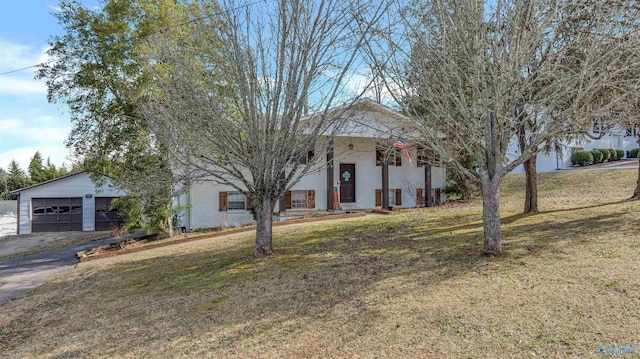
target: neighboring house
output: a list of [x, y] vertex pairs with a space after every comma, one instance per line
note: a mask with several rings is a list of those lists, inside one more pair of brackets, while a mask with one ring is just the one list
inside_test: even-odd
[[17, 194], [18, 234], [27, 234], [35, 232], [88, 231], [107, 230], [117, 227], [121, 222], [120, 217], [116, 211], [110, 209], [111, 201], [115, 198], [123, 196], [123, 192], [113, 187], [107, 178], [101, 186], [95, 184], [87, 172], [78, 172], [13, 191], [10, 194]]
[[[558, 151], [551, 151], [549, 154], [539, 153], [537, 159], [537, 172], [549, 172], [560, 169], [566, 169], [571, 167], [571, 155], [573, 149], [582, 149], [586, 150], [601, 149], [608, 149], [623, 150], [627, 158], [630, 150], [638, 148], [638, 139], [637, 135], [640, 130], [638, 127], [625, 128], [624, 126], [617, 125], [607, 131], [601, 127], [600, 123], [594, 123], [592, 130], [590, 135], [596, 138], [603, 136], [597, 140], [587, 138], [583, 140], [576, 140], [563, 143], [560, 147]], [[517, 144], [517, 140], [513, 140], [508, 153], [510, 159], [515, 159], [520, 153]], [[519, 166], [512, 173], [524, 173], [523, 167]], [[603, 130], [607, 133], [602, 134]]]
[[[280, 217], [300, 215], [309, 211], [325, 211], [339, 208], [345, 211], [381, 208], [383, 199], [383, 153], [385, 149], [379, 147], [382, 139], [391, 144], [401, 136], [409, 136], [411, 125], [409, 119], [397, 112], [370, 100], [362, 100], [351, 106], [347, 122], [333, 137], [333, 150], [328, 154], [316, 154], [327, 156], [327, 160], [301, 178], [275, 207]], [[392, 150], [388, 167], [388, 196], [390, 208], [407, 208], [444, 202], [445, 169], [435, 152], [420, 148], [408, 141], [407, 146], [413, 159], [413, 166], [409, 166], [408, 159], [402, 149]], [[201, 182], [192, 185], [189, 191], [180, 197], [176, 204], [187, 207], [179, 216], [183, 227], [189, 230], [253, 223], [253, 216], [249, 210], [250, 204], [246, 197], [231, 187], [210, 182]], [[311, 151], [308, 156], [316, 155]]]

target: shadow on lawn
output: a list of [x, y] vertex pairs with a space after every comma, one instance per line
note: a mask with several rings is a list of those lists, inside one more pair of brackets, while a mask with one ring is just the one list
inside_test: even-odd
[[[25, 315], [0, 331], [0, 348], [7, 350], [29, 338], [34, 342], [51, 328], [72, 320], [74, 327], [84, 328], [86, 338], [75, 339], [70, 332], [48, 339], [58, 344], [82, 341], [80, 347], [56, 354], [65, 357], [90, 353], [93, 346], [100, 345], [100, 355], [111, 356], [134, 352], [141, 347], [153, 350], [182, 345], [198, 338], [207, 338], [196, 348], [207, 351], [229, 349], [247, 341], [261, 343], [273, 330], [296, 339], [312, 321], [319, 320], [351, 326], [354, 337], [368, 329], [368, 323], [381, 315], [365, 303], [363, 295], [389, 278], [418, 283], [423, 291], [473, 270], [511, 260], [513, 256], [492, 258], [476, 255], [482, 244], [482, 223], [438, 229], [428, 223], [417, 223], [415, 218], [408, 216], [336, 224], [331, 227], [300, 229], [276, 236], [274, 243], [280, 254], [269, 258], [256, 259], [246, 256], [253, 251], [249, 241], [243, 241], [237, 246], [218, 251], [212, 250], [124, 262], [99, 270], [80, 288], [70, 282], [58, 284], [65, 289], [65, 296], [49, 296], [39, 312]], [[503, 230], [506, 250], [510, 252], [530, 252], [537, 255], [575, 244], [575, 239], [606, 234], [614, 224], [621, 221], [618, 213], [574, 220], [509, 226]], [[82, 313], [96, 305], [104, 307], [87, 315], [75, 316], [68, 313]], [[178, 352], [184, 355], [197, 355], [188, 344]], [[513, 223], [518, 216], [505, 218]]]

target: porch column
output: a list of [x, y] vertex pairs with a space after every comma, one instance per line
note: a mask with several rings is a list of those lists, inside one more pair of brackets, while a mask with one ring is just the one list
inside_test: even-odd
[[425, 195], [426, 193], [425, 202], [425, 206], [428, 207], [432, 206], [432, 197], [431, 192], [432, 188], [431, 173], [431, 165], [427, 163], [425, 163]]
[[326, 176], [327, 184], [326, 182], [327, 188], [327, 211], [334, 211], [334, 174], [333, 159], [334, 155], [333, 144], [332, 140], [329, 146], [327, 154], [327, 165]]
[[387, 210], [389, 209], [389, 166], [388, 161], [384, 160], [382, 166], [382, 209]]
[[[286, 195], [283, 195], [279, 200], [279, 212], [286, 212]], [[286, 177], [285, 171], [283, 170], [280, 175], [280, 181], [283, 183]]]

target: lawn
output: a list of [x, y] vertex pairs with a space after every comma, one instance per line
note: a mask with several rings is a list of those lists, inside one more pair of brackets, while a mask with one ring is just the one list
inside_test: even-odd
[[601, 357], [601, 346], [640, 346], [640, 202], [624, 202], [634, 189], [636, 170], [562, 172], [540, 175], [540, 215], [521, 216], [524, 177], [517, 175], [506, 177], [501, 193], [505, 255], [495, 258], [478, 255], [482, 244], [481, 206], [479, 201], [399, 213], [387, 217], [275, 229], [276, 256], [253, 260], [251, 233], [197, 242], [180, 248], [165, 248], [101, 262], [83, 264], [25, 297], [0, 306], [0, 353], [5, 357], [144, 357], [163, 358], [190, 357], [271, 358], [381, 357], [404, 358]]

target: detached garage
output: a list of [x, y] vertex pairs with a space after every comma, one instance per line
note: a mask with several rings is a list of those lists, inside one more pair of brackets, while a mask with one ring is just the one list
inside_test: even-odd
[[12, 194], [18, 194], [18, 234], [27, 234], [37, 232], [85, 231], [110, 230], [121, 225], [121, 218], [117, 211], [110, 209], [111, 201], [116, 198], [121, 197], [124, 193], [111, 185], [107, 178], [102, 186], [97, 186], [86, 172], [79, 172], [13, 191]]

